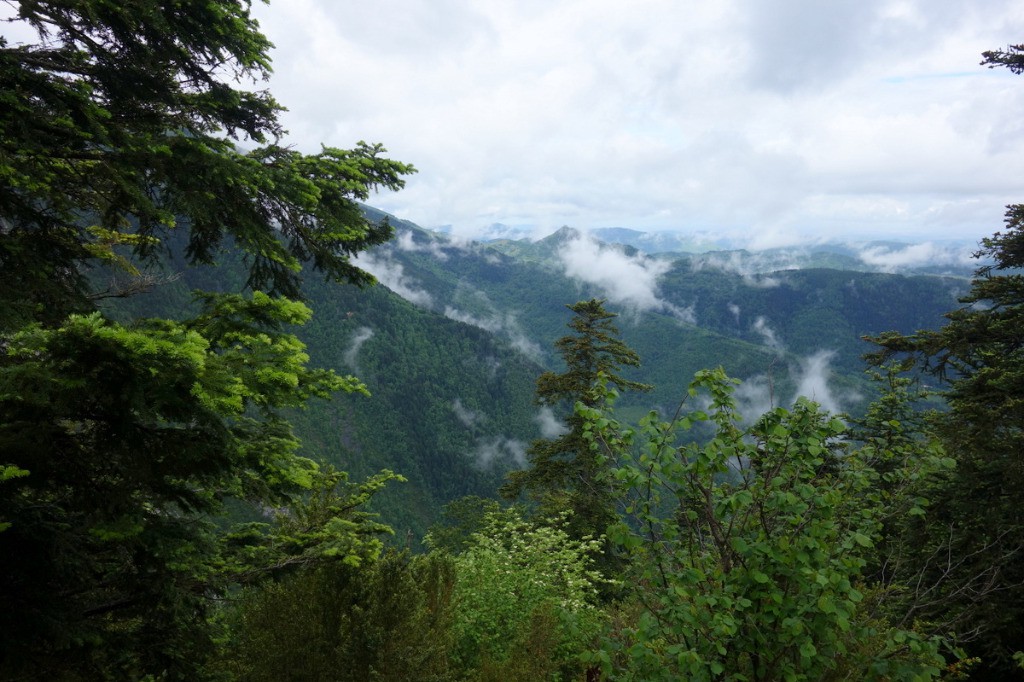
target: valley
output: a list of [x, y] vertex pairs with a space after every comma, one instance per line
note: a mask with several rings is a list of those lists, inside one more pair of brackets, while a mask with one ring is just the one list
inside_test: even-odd
[[[391, 468], [409, 480], [385, 488], [373, 505], [396, 530], [395, 542], [417, 546], [446, 503], [467, 495], [493, 497], [508, 471], [523, 467], [529, 442], [552, 432], [561, 416], [534, 406], [535, 379], [543, 369], [560, 369], [553, 342], [566, 333], [567, 304], [594, 297], [606, 300], [626, 343], [640, 353], [641, 367], [626, 371], [628, 378], [654, 385], [653, 392], [626, 396], [619, 409], [636, 418], [651, 410], [673, 412], [697, 370], [719, 366], [742, 382], [736, 391], [742, 413], [752, 419], [775, 405], [788, 406], [802, 394], [831, 411], [860, 414], [873, 395], [861, 356], [873, 347], [861, 338], [891, 330], [905, 333], [937, 327], [967, 289], [969, 280], [958, 275], [900, 274], [822, 267], [838, 258], [822, 250], [808, 254], [803, 262], [791, 255], [758, 258], [749, 252], [647, 255], [628, 245], [605, 243], [568, 228], [536, 241], [463, 242], [365, 207], [368, 219], [390, 221], [397, 233], [390, 242], [360, 255], [356, 263], [379, 278], [377, 287], [338, 287], [307, 276], [303, 293], [316, 314], [299, 332], [314, 365], [357, 375], [372, 395], [339, 395], [330, 401], [316, 400], [292, 416], [306, 456], [329, 462], [358, 479]], [[222, 289], [241, 279], [237, 268], [186, 268], [179, 262], [181, 278], [149, 294], [128, 299], [134, 315], [180, 314], [191, 289]], [[785, 261], [790, 269], [769, 269]]]

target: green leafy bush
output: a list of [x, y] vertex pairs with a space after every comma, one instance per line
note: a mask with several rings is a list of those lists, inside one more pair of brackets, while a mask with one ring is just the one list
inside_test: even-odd
[[[791, 411], [777, 407], [744, 431], [732, 395], [732, 383], [721, 370], [699, 372], [688, 393], [707, 407], [680, 413], [667, 423], [651, 413], [636, 431], [621, 428], [604, 410], [579, 405], [594, 443], [619, 464], [613, 474], [628, 496], [627, 518], [610, 530], [613, 539], [629, 556], [639, 614], [610, 637], [602, 652], [593, 656], [617, 680], [820, 680], [848, 676], [858, 679], [933, 679], [944, 665], [936, 642], [913, 631], [889, 626], [882, 615], [867, 608], [862, 575], [881, 533], [884, 508], [878, 490], [879, 474], [866, 456], [843, 440], [847, 426], [801, 398]], [[678, 445], [684, 432], [711, 428], [710, 438]]]
[[228, 627], [225, 650], [214, 672], [228, 678], [255, 682], [285, 680], [388, 681], [421, 680], [433, 682], [456, 679], [449, 663], [452, 592], [454, 577], [451, 561], [440, 555], [410, 557], [404, 553], [391, 553], [376, 561], [354, 566], [341, 562], [301, 572], [285, 580], [264, 584], [245, 591], [225, 619]]

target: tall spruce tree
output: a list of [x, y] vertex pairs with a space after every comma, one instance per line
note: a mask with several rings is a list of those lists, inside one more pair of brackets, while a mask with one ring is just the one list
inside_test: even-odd
[[[399, 189], [411, 167], [385, 158], [377, 144], [303, 154], [283, 146], [278, 105], [267, 92], [245, 90], [237, 83], [262, 80], [269, 73], [269, 44], [250, 15], [248, 0], [182, 3], [24, 0], [13, 4], [19, 21], [36, 30], [37, 41], [19, 45], [0, 38], [0, 403], [0, 679], [198, 679], [215, 638], [208, 616], [231, 585], [321, 559], [359, 562], [377, 551], [372, 535], [382, 529], [356, 510], [383, 480], [352, 489], [296, 453], [298, 443], [283, 413], [337, 390], [364, 391], [358, 380], [307, 367], [309, 358], [289, 328], [309, 318], [306, 306], [279, 296], [298, 294], [301, 268], [308, 264], [330, 279], [366, 285], [374, 279], [349, 262], [354, 253], [390, 238], [390, 227], [367, 223], [357, 203], [377, 187]], [[97, 301], [146, 285], [142, 270], [167, 248], [163, 239], [173, 230], [187, 234], [187, 261], [213, 264], [223, 249], [240, 249], [249, 265], [247, 294], [200, 295], [193, 318], [117, 324], [104, 316]], [[226, 534], [217, 518], [230, 498], [276, 510], [314, 486], [342, 500], [315, 523], [271, 530], [265, 524]], [[102, 264], [121, 273], [113, 287], [98, 286], [88, 271]]]
[[[1024, 678], [1012, 654], [1024, 649], [1024, 506], [1021, 493], [1024, 488], [1024, 274], [1024, 203], [1006, 207], [1005, 229], [984, 240], [976, 256], [989, 261], [978, 268], [962, 307], [947, 314], [948, 323], [938, 331], [922, 331], [908, 336], [891, 333], [874, 339], [882, 348], [869, 359], [878, 363], [895, 354], [915, 358], [920, 368], [943, 381], [950, 410], [935, 420], [935, 427], [957, 467], [954, 475], [933, 491], [928, 525], [917, 533], [919, 562], [912, 567], [924, 584], [933, 585], [919, 615], [938, 623], [948, 623], [963, 639], [968, 652], [981, 658], [976, 679]], [[1024, 73], [1024, 44], [985, 53], [983, 64]]]
[[5, 285], [0, 290], [0, 320], [7, 328], [27, 320], [59, 322], [67, 312], [90, 310], [92, 295], [83, 265], [123, 260], [119, 246], [145, 257], [159, 252], [162, 235], [172, 228], [188, 232], [188, 256], [193, 262], [214, 263], [221, 246], [237, 245], [248, 255], [251, 287], [297, 296], [301, 263], [308, 262], [333, 280], [367, 283], [373, 279], [348, 261], [352, 254], [390, 238], [388, 225], [369, 225], [353, 199], [366, 199], [373, 187], [398, 188], [410, 166], [383, 158], [381, 146], [361, 144], [351, 151], [326, 147], [318, 154], [306, 155], [283, 146], [278, 104], [268, 92], [244, 90], [238, 83], [259, 83], [270, 74], [269, 41], [261, 34], [245, 0], [217, 0], [199, 3], [107, 2], [88, 0], [73, 3], [27, 0], [15, 3], [18, 20], [38, 31], [36, 44], [12, 44], [0, 35], [0, 265]]
[[607, 468], [584, 435], [585, 420], [574, 409], [578, 402], [592, 409], [600, 399], [601, 392], [595, 390], [601, 380], [619, 391], [648, 391], [651, 386], [623, 378], [619, 373], [622, 368], [640, 366], [639, 355], [618, 338], [619, 332], [613, 321], [618, 315], [604, 309], [604, 300], [592, 299], [566, 306], [575, 314], [568, 326], [574, 332], [559, 339], [555, 345], [567, 366], [564, 372], [545, 371], [537, 380], [536, 403], [564, 411], [565, 432], [555, 437], [535, 440], [527, 452], [530, 468], [510, 473], [501, 491], [505, 497], [514, 499], [524, 492], [537, 503], [540, 517], [551, 519], [566, 511], [570, 512], [567, 529], [573, 539], [601, 535], [616, 518], [612, 486], [603, 478]]

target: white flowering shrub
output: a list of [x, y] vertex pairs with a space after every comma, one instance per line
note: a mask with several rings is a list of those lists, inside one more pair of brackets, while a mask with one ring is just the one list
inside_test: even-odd
[[489, 515], [483, 530], [473, 535], [468, 548], [455, 558], [456, 580], [454, 597], [456, 654], [463, 666], [475, 668], [488, 662], [499, 664], [513, 657], [547, 657], [551, 670], [582, 669], [579, 656], [594, 640], [600, 628], [601, 614], [594, 605], [598, 586], [604, 579], [592, 566], [592, 556], [599, 552], [602, 542], [598, 539], [572, 540], [560, 527], [538, 526], [525, 521], [514, 511]]

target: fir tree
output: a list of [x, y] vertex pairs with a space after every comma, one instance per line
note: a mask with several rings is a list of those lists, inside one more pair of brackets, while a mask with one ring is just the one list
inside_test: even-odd
[[[374, 278], [351, 263], [351, 256], [392, 236], [387, 223], [369, 224], [357, 203], [378, 187], [398, 189], [412, 167], [384, 158], [378, 144], [305, 155], [284, 146], [275, 99], [239, 86], [268, 76], [270, 43], [259, 31], [246, 0], [182, 3], [25, 1], [10, 4], [18, 21], [36, 30], [37, 41], [13, 45], [0, 35], [0, 351], [0, 679], [198, 679], [216, 640], [209, 618], [219, 596], [261, 575], [322, 560], [357, 562], [377, 555], [380, 526], [355, 511], [390, 475], [349, 490], [317, 527], [272, 531], [263, 523], [225, 534], [222, 516], [227, 500], [244, 500], [267, 510], [287, 507], [312, 487], [333, 493], [344, 477], [321, 473], [316, 463], [301, 456], [286, 413], [337, 390], [366, 392], [357, 379], [307, 367], [309, 356], [290, 328], [309, 319], [309, 308], [278, 295], [297, 296], [306, 263], [331, 280], [367, 284]], [[141, 320], [126, 326], [106, 319], [97, 301], [146, 287], [145, 267], [167, 250], [171, 230], [184, 235], [187, 262], [213, 264], [224, 249], [239, 249], [246, 261], [249, 293], [199, 296], [191, 320]], [[121, 280], [105, 291], [88, 274], [96, 266], [114, 266]]]
[[606, 311], [603, 300], [591, 299], [566, 306], [575, 314], [568, 326], [574, 332], [559, 339], [555, 345], [567, 366], [564, 372], [545, 371], [537, 380], [536, 400], [539, 405], [566, 410], [565, 432], [553, 438], [538, 439], [532, 443], [527, 454], [531, 468], [511, 472], [501, 494], [514, 499], [524, 492], [537, 503], [539, 516], [553, 518], [566, 510], [572, 512], [566, 529], [574, 539], [602, 534], [615, 519], [613, 490], [604, 476], [607, 468], [584, 435], [584, 421], [575, 411], [576, 403], [594, 408], [601, 394], [595, 391], [601, 381], [618, 390], [648, 391], [651, 386], [623, 378], [619, 373], [622, 368], [640, 366], [639, 355], [618, 338], [619, 332], [613, 321], [617, 314]]
[[[921, 607], [921, 614], [935, 622], [949, 624], [965, 640], [969, 653], [982, 657], [978, 679], [1004, 679], [1021, 671], [1011, 658], [1024, 644], [1024, 566], [1019, 558], [1024, 549], [1024, 507], [1019, 494], [1024, 487], [1024, 274], [1024, 203], [1006, 207], [1005, 230], [983, 240], [976, 257], [989, 261], [978, 268], [962, 307], [947, 314], [948, 322], [942, 329], [907, 335], [889, 333], [873, 339], [882, 348], [868, 359], [878, 364], [895, 355], [915, 359], [921, 369], [943, 381], [950, 412], [936, 420], [935, 427], [951, 457], [956, 460], [957, 473], [934, 491], [928, 528], [918, 534], [918, 569], [925, 584], [935, 584], [929, 602]], [[1024, 45], [983, 54], [989, 67], [1003, 66], [1018, 74], [1024, 70]]]

